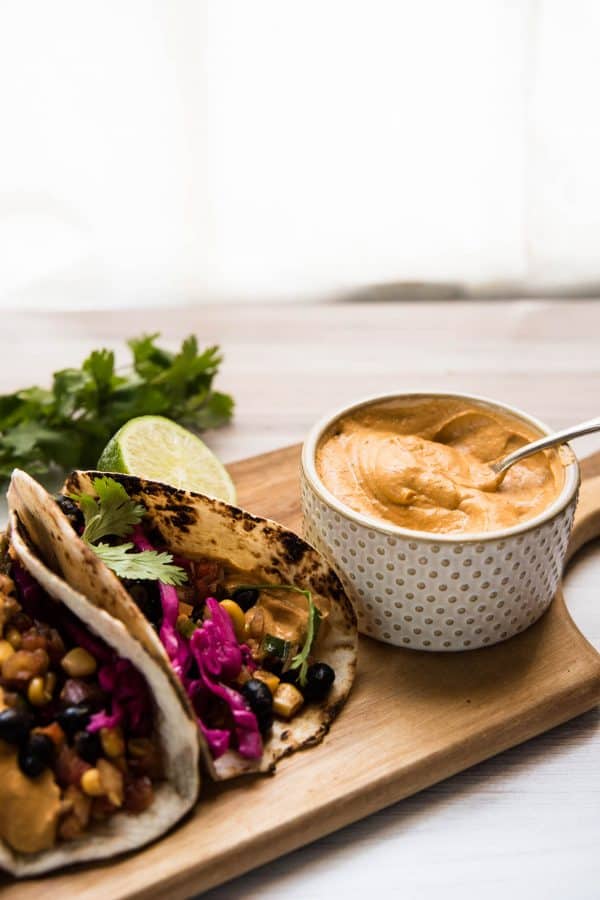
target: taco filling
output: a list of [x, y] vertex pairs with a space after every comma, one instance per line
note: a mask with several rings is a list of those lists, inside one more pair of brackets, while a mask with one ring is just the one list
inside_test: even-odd
[[172, 667], [185, 690], [213, 760], [232, 750], [247, 760], [260, 760], [275, 719], [289, 722], [304, 708], [324, 702], [335, 680], [334, 668], [319, 658], [320, 643], [327, 634], [330, 605], [327, 597], [313, 598], [313, 592], [298, 585], [266, 581], [260, 573], [240, 569], [216, 557], [193, 558], [172, 554], [150, 521], [141, 498], [130, 499], [123, 485], [109, 477], [96, 477], [92, 482], [95, 495], [80, 492], [57, 496], [57, 502], [77, 533], [117, 576], [157, 634]]
[[83, 624], [66, 606], [52, 599], [19, 562], [6, 538], [0, 538], [0, 837], [16, 853], [33, 854], [85, 837], [87, 832], [120, 812], [141, 813], [153, 804], [156, 785], [163, 780], [163, 763], [154, 721], [154, 708], [145, 679], [137, 669]]

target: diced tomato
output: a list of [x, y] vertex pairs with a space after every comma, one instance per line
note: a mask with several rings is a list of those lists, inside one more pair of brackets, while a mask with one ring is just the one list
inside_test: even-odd
[[80, 785], [81, 777], [92, 766], [79, 757], [75, 750], [65, 743], [60, 750], [56, 759], [55, 770], [56, 779], [61, 786], [66, 787], [70, 785]]
[[193, 582], [196, 589], [196, 603], [204, 601], [208, 597], [215, 596], [218, 584], [223, 579], [223, 567], [217, 562], [209, 560], [201, 560], [193, 563]]
[[128, 811], [138, 813], [143, 811], [149, 807], [153, 802], [154, 794], [152, 783], [149, 777], [145, 776], [132, 779], [130, 778], [125, 780], [124, 802], [124, 806]]
[[65, 739], [65, 735], [63, 730], [59, 724], [55, 720], [45, 727], [39, 727], [34, 729], [34, 732], [47, 735], [53, 742], [56, 748], [60, 749], [64, 743]]

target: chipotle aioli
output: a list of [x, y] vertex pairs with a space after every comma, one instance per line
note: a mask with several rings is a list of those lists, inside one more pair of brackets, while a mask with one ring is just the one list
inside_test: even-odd
[[460, 398], [419, 397], [378, 402], [349, 413], [336, 421], [321, 439], [316, 456], [317, 471], [323, 483], [338, 499], [357, 512], [407, 529], [438, 533], [470, 533], [509, 528], [536, 516], [554, 501], [562, 489], [564, 480], [563, 467], [555, 450], [541, 452], [511, 467], [499, 485], [490, 464], [541, 435], [534, 428], [509, 414]]
[[47, 769], [36, 778], [29, 778], [22, 773], [17, 762], [17, 751], [11, 746], [0, 740], [0, 783], [2, 787], [2, 801], [0, 805], [0, 838], [16, 851], [23, 853], [35, 853], [50, 849], [55, 844], [57, 825], [61, 807], [60, 790], [51, 771]]

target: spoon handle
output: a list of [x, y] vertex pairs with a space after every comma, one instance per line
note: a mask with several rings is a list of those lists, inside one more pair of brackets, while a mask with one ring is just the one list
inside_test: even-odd
[[490, 467], [499, 475], [515, 463], [535, 453], [548, 448], [565, 443], [572, 439], [600, 430], [600, 417], [599, 417], [541, 438], [531, 443], [527, 444]]

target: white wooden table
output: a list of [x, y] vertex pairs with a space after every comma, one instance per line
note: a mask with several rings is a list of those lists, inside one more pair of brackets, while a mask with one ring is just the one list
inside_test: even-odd
[[[398, 389], [453, 389], [485, 394], [521, 407], [556, 427], [598, 416], [600, 404], [600, 301], [525, 301], [502, 303], [334, 304], [323, 306], [216, 306], [109, 314], [3, 314], [0, 392], [47, 380], [54, 369], [77, 364], [93, 347], [110, 346], [125, 360], [124, 338], [157, 329], [170, 344], [194, 330], [200, 341], [220, 343], [226, 355], [218, 386], [233, 393], [237, 402], [235, 424], [207, 437], [226, 462], [301, 440], [314, 419], [330, 409], [359, 396]], [[523, 898], [591, 900], [600, 897], [600, 713], [597, 709], [574, 721], [206, 895], [211, 900], [353, 897], [401, 897], [405, 900]], [[591, 641], [600, 648], [600, 555], [598, 546], [585, 550], [566, 576], [566, 597], [575, 620]], [[591, 436], [575, 444], [581, 455], [600, 448], [600, 436]]]

